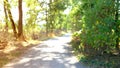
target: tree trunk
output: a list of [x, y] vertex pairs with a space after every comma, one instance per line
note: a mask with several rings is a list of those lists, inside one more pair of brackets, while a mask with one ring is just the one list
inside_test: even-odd
[[23, 26], [22, 22], [23, 24], [22, 20], [23, 16], [22, 7], [22, 0], [18, 0], [18, 5], [19, 15], [18, 28], [18, 38], [19, 40], [24, 41], [25, 40], [23, 34]]
[[13, 19], [12, 14], [10, 10], [10, 5], [8, 1], [9, 0], [5, 0], [7, 5], [5, 6], [7, 6], [8, 14], [10, 20], [12, 25], [13, 33], [14, 31], [14, 35], [17, 39], [17, 33], [15, 24]]
[[46, 36], [48, 36], [48, 12], [46, 8], [46, 20], [45, 18], [46, 22]]
[[116, 50], [120, 51], [119, 50], [119, 21], [118, 23], [119, 17], [119, 0], [114, 0], [116, 1], [116, 5], [115, 18], [115, 23], [116, 27], [115, 32], [117, 36], [116, 41]]
[[53, 16], [52, 11], [52, 0], [49, 0], [49, 21], [50, 33], [53, 33], [53, 24], [52, 17], [53, 19], [52, 14]]
[[7, 7], [6, 1], [4, 0], [4, 7], [5, 19], [6, 24], [5, 27], [5, 31], [8, 31], [8, 18], [7, 9], [6, 5]]

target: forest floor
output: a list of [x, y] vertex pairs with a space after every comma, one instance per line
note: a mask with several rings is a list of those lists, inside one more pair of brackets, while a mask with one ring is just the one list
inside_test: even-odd
[[72, 48], [70, 47], [69, 43], [71, 40], [71, 34], [66, 34], [60, 37], [57, 37], [44, 41], [38, 45], [33, 47], [29, 49], [20, 57], [5, 65], [3, 68], [89, 68], [87, 67], [78, 61], [76, 57], [74, 56], [72, 52]]

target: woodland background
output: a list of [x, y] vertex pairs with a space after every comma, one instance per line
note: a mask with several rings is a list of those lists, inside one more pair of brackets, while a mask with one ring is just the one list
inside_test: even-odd
[[[10, 55], [11, 57], [11, 53], [4, 53], [4, 50], [8, 50], [10, 46], [14, 49], [14, 45], [18, 49], [24, 49], [23, 44], [24, 43], [28, 45], [28, 43], [31, 44], [35, 43], [36, 44], [35, 40], [39, 40], [39, 41], [62, 33], [60, 32], [66, 32], [70, 31], [73, 35], [73, 40], [72, 38], [71, 44], [76, 54], [80, 60], [84, 63], [89, 65], [94, 66], [97, 68], [101, 67], [106, 68], [116, 68], [120, 66], [119, 62], [120, 60], [120, 9], [120, 1], [118, 0], [63, 0], [14, 0], [1, 0], [0, 3], [0, 37], [0, 44], [1, 54], [0, 56], [2, 60], [0, 60], [1, 66], [7, 63], [6, 61], [11, 60]], [[5, 60], [3, 63], [3, 58], [5, 58]], [[16, 53], [12, 53], [13, 56]], [[32, 42], [28, 41], [32, 40]]]

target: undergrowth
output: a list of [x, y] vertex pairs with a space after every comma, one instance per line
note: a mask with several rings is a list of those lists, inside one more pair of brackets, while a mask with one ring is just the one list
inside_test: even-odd
[[104, 48], [99, 48], [101, 49], [97, 50], [94, 48], [88, 45], [86, 47], [86, 44], [83, 44], [80, 39], [80, 35], [79, 32], [77, 32], [73, 34], [71, 44], [73, 49], [76, 56], [78, 57], [79, 61], [88, 66], [90, 67], [88, 68], [119, 68], [120, 66], [120, 55], [116, 55], [111, 52], [109, 52], [109, 53], [104, 51]]

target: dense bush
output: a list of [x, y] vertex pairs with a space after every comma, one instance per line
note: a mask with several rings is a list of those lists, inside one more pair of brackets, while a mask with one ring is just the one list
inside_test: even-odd
[[[117, 13], [119, 9], [117, 9], [118, 1], [108, 0], [110, 1], [106, 0], [102, 0], [104, 1], [98, 0], [93, 0], [95, 1], [91, 0], [90, 1], [88, 0], [82, 0], [81, 3], [78, 3], [80, 7], [79, 8], [81, 11], [79, 11], [79, 13], [81, 12], [81, 17], [82, 15], [81, 19], [82, 21], [77, 23], [81, 23], [82, 24], [78, 26], [82, 28], [78, 30], [81, 30], [81, 33], [77, 32], [76, 34], [76, 31], [73, 35], [73, 42], [77, 44], [73, 45], [73, 47], [76, 49], [81, 50], [86, 54], [95, 55], [97, 54], [110, 53], [114, 50], [116, 50], [118, 45], [120, 45], [116, 43], [120, 42], [118, 38], [119, 38], [120, 31], [119, 29], [118, 31], [120, 22], [118, 21], [119, 19], [117, 19], [117, 22], [115, 18], [117, 17], [119, 18], [119, 16], [116, 16], [115, 12], [116, 13]], [[76, 42], [78, 42], [77, 38], [78, 40], [79, 38], [79, 43]], [[79, 19], [78, 22], [80, 19], [79, 17]]]

